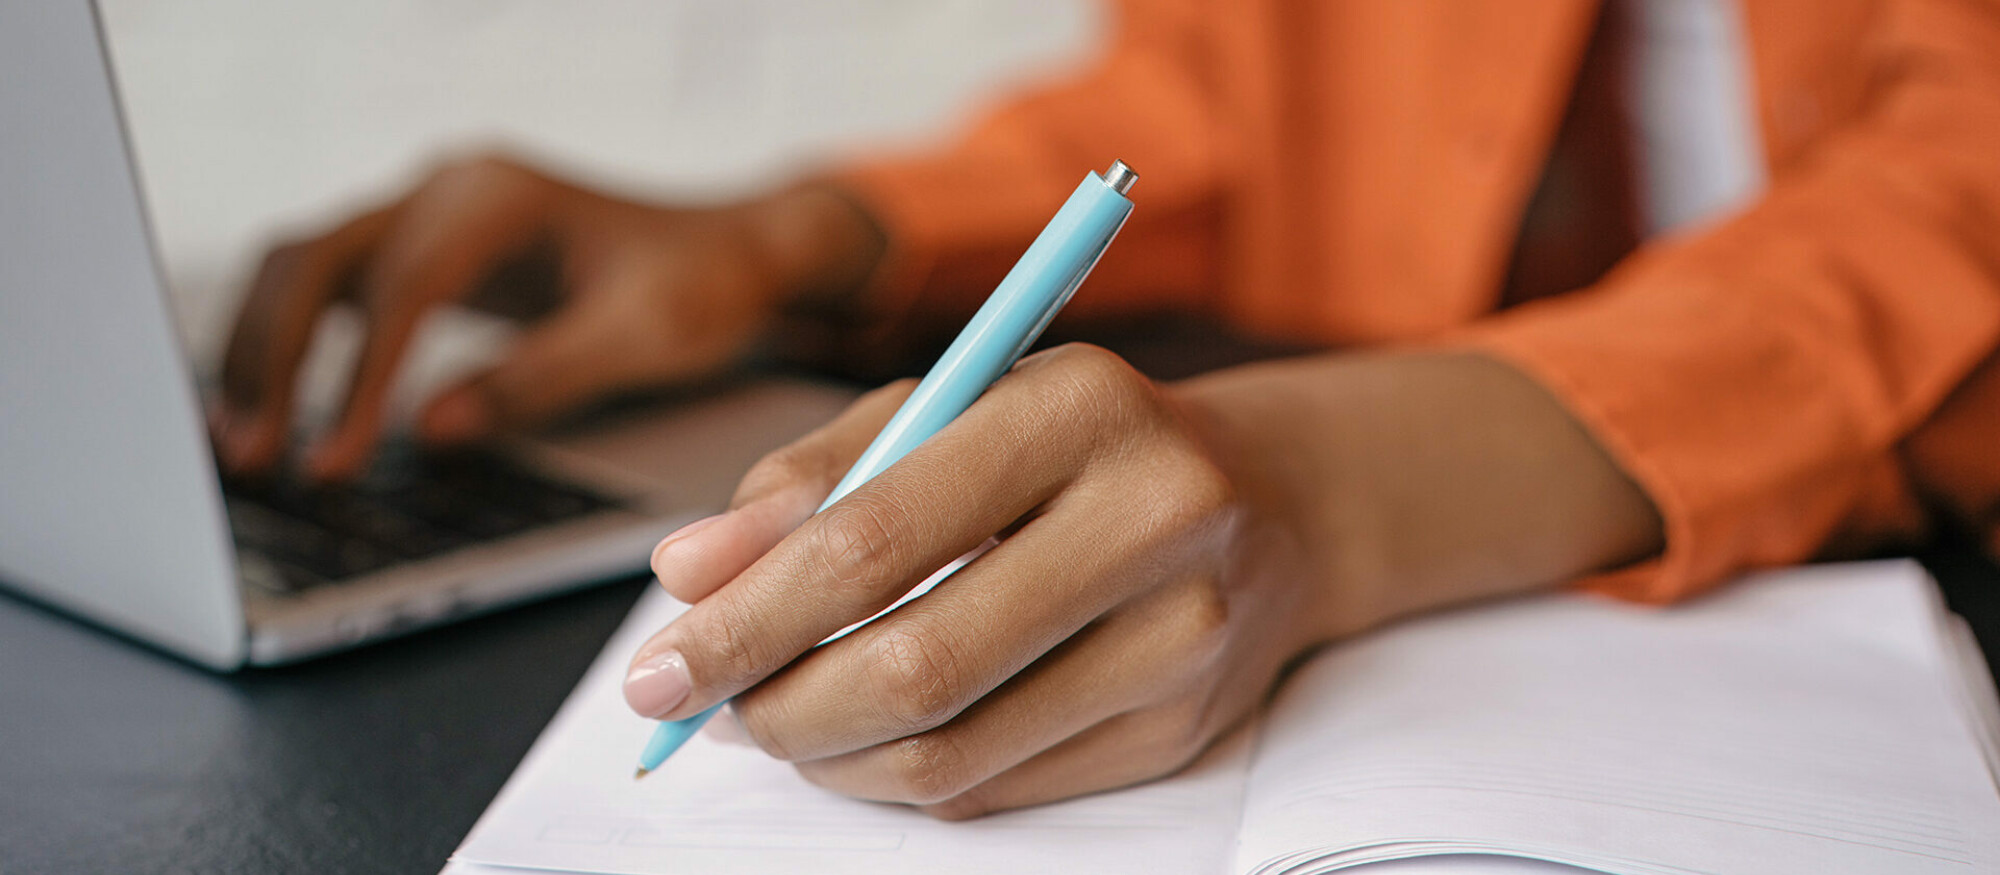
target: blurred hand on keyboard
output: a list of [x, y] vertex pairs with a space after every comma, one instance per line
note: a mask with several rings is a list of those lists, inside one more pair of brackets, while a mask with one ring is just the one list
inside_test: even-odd
[[320, 479], [348, 478], [363, 469], [382, 431], [385, 403], [395, 371], [422, 317], [436, 305], [464, 301], [520, 312], [521, 300], [471, 301], [498, 269], [540, 254], [555, 261], [559, 274], [556, 302], [497, 365], [439, 394], [419, 416], [419, 435], [435, 443], [459, 443], [502, 428], [536, 423], [610, 392], [695, 379], [731, 367], [793, 296], [861, 285], [886, 245], [871, 219], [849, 200], [822, 187], [802, 186], [741, 204], [701, 210], [655, 207], [608, 196], [559, 180], [507, 158], [486, 156], [447, 164], [395, 201], [353, 217], [327, 232], [274, 248], [266, 258], [249, 292], [228, 346], [223, 369], [224, 399], [213, 423], [220, 459], [233, 472], [270, 468], [285, 452], [299, 371], [316, 323], [330, 305], [344, 299], [363, 310], [366, 338], [339, 417], [306, 456], [306, 473]]

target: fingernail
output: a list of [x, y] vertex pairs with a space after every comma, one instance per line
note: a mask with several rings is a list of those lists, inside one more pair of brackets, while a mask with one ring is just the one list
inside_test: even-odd
[[641, 716], [656, 718], [670, 711], [687, 698], [692, 688], [691, 680], [685, 661], [678, 652], [670, 650], [647, 659], [631, 667], [624, 684], [624, 694], [630, 707]]
[[489, 407], [474, 391], [466, 390], [442, 398], [426, 417], [426, 434], [433, 441], [449, 444], [466, 442], [487, 432], [491, 423], [491, 412]]
[[671, 533], [658, 544], [652, 554], [651, 565], [657, 575], [664, 559], [668, 557], [673, 546], [719, 521], [728, 514], [716, 514], [690, 523]]
[[717, 743], [731, 746], [755, 748], [755, 744], [732, 707], [726, 706], [704, 726], [702, 732]]

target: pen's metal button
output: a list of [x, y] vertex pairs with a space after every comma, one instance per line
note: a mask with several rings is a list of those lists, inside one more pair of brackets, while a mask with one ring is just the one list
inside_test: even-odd
[[1121, 160], [1114, 160], [1114, 162], [1104, 175], [1105, 184], [1120, 195], [1125, 195], [1131, 188], [1138, 178], [1137, 174]]

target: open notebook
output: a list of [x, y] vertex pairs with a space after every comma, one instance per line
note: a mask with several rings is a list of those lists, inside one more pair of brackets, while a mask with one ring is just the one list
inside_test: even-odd
[[915, 873], [960, 872], [1311, 873], [1356, 866], [1369, 875], [1591, 871], [1614, 873], [1986, 873], [2000, 871], [2000, 809], [1993, 686], [1963, 624], [1942, 609], [1931, 582], [1913, 562], [1821, 566], [1753, 577], [1686, 606], [1661, 611], [1570, 593], [1503, 603], [1412, 621], [1330, 649], [1294, 674], [1260, 724], [1237, 734], [1181, 775], [1148, 785], [965, 823], [937, 823], [903, 808], [855, 802], [815, 789], [760, 753], [698, 739], [643, 783], [632, 780], [632, 762], [652, 726], [624, 709], [619, 685], [630, 652], [682, 608], [656, 591], [644, 597], [452, 859], [454, 875], [530, 870], [608, 873]]

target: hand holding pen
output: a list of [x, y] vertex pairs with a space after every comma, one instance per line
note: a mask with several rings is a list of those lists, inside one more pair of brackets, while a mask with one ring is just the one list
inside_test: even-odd
[[[1230, 633], [1242, 620], [1224, 580], [1236, 506], [1230, 484], [1162, 389], [1101, 348], [1066, 346], [1013, 362], [1072, 291], [1124, 218], [1129, 171], [1117, 164], [1106, 180], [1093, 174], [1079, 189], [1083, 215], [1059, 216], [923, 384], [898, 383], [869, 394], [831, 424], [766, 458], [747, 475], [728, 513], [692, 525], [661, 543], [652, 563], [666, 589], [694, 607], [640, 649], [626, 691], [636, 711], [671, 722], [706, 714], [729, 699], [749, 738], [818, 784], [861, 798], [920, 804], [942, 816], [966, 816], [1138, 781], [1176, 769], [1250, 708], [1277, 669], [1279, 647], [1256, 659]], [[999, 534], [1001, 543], [926, 594], [822, 647], [823, 640], [898, 603], [935, 571]], [[1222, 682], [1243, 670], [1264, 677], [1242, 686]], [[667, 722], [660, 733], [674, 741], [693, 729]], [[1035, 299], [1009, 311], [1010, 296]]]

